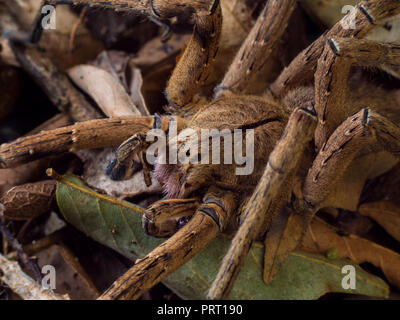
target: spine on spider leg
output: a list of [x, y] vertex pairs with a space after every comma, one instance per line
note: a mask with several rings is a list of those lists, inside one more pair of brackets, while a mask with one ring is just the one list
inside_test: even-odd
[[276, 43], [281, 37], [287, 26], [290, 17], [296, 5], [296, 0], [291, 0], [275, 1], [269, 0], [253, 28], [238, 52], [222, 82], [216, 89], [216, 94], [219, 95], [225, 90], [233, 91], [237, 93], [243, 92], [246, 88], [249, 79], [263, 68], [267, 62], [272, 51]]
[[[69, 126], [57, 129], [40, 132], [39, 134], [20, 138], [13, 142], [1, 145], [0, 148], [0, 167], [11, 167], [40, 158], [65, 152], [83, 149], [106, 147], [117, 146], [134, 134], [140, 132], [146, 132], [152, 128], [156, 117], [122, 117], [116, 118], [93, 120], [79, 123]], [[161, 124], [162, 128], [166, 128], [169, 122], [169, 118], [161, 118]]]
[[311, 141], [316, 123], [316, 118], [314, 112], [304, 109], [296, 109], [291, 116], [281, 139], [277, 144], [270, 156], [267, 166], [262, 177], [246, 207], [242, 223], [233, 240], [227, 254], [224, 258], [218, 273], [209, 291], [208, 296], [209, 299], [224, 299], [228, 297], [230, 291], [250, 248], [252, 243], [260, 232], [265, 220], [271, 216], [275, 216], [277, 212], [271, 212], [277, 207], [274, 202], [279, 201], [283, 198], [281, 194], [287, 194], [291, 191], [287, 187], [287, 181], [295, 172], [299, 164], [306, 146]]
[[354, 38], [362, 38], [377, 25], [382, 23], [389, 18], [394, 16], [400, 13], [400, 4], [399, 0], [374, 0], [370, 1], [363, 1], [355, 8], [353, 20], [355, 29], [342, 27], [347, 24], [347, 17], [345, 17], [331, 28], [330, 31], [324, 34], [298, 55], [283, 71], [270, 88], [273, 95], [278, 98], [282, 98], [289, 91], [295, 87], [307, 83], [311, 83], [316, 68], [317, 62], [324, 48], [327, 39], [337, 37]]
[[222, 15], [219, 3], [217, 3], [217, 7], [213, 11], [206, 15], [202, 14], [195, 14], [195, 24], [192, 37], [171, 76], [166, 89], [167, 97], [173, 106], [182, 106], [190, 102], [200, 86], [206, 81], [218, 51], [219, 40], [222, 26]]

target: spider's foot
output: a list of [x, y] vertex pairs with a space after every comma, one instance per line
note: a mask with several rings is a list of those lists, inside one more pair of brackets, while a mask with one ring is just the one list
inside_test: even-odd
[[142, 169], [142, 165], [140, 163], [133, 161], [132, 165], [128, 165], [122, 162], [118, 161], [118, 159], [113, 159], [108, 165], [105, 170], [105, 174], [110, 177], [110, 179], [117, 181], [126, 180], [130, 178], [136, 173]]

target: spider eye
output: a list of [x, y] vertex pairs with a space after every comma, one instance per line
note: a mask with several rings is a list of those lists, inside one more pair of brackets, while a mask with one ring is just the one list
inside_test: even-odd
[[191, 218], [191, 216], [187, 216], [185, 217], [181, 217], [177, 222], [177, 228], [179, 229], [181, 228], [189, 222]]

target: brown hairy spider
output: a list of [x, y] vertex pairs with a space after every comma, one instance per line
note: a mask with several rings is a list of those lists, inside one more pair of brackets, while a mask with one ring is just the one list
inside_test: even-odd
[[[217, 53], [222, 19], [219, 0], [192, 1], [182, 0], [129, 0], [89, 1], [90, 4], [135, 11], [162, 19], [184, 14], [192, 16], [195, 24], [192, 37], [171, 76], [166, 91], [173, 116], [130, 117], [93, 120], [19, 139], [0, 147], [0, 160], [3, 167], [10, 167], [41, 157], [74, 150], [122, 145], [118, 148], [116, 160], [109, 165], [108, 172], [113, 179], [128, 178], [142, 166], [147, 183], [151, 183], [149, 171], [154, 169], [155, 175], [165, 189], [169, 199], [156, 202], [148, 208], [143, 218], [143, 226], [148, 234], [170, 238], [142, 259], [137, 260], [134, 266], [111, 286], [100, 299], [123, 299], [136, 298], [187, 262], [220, 233], [237, 230], [216, 278], [208, 293], [209, 299], [221, 299], [227, 297], [252, 242], [258, 238], [266, 238], [264, 280], [269, 283], [287, 254], [298, 246], [314, 214], [323, 207], [345, 208], [349, 206], [338, 194], [349, 185], [348, 176], [354, 165], [362, 163], [364, 170], [351, 181], [351, 187], [360, 191], [366, 180], [386, 172], [394, 166], [400, 153], [400, 127], [396, 125], [400, 119], [400, 95], [396, 91], [388, 92], [359, 79], [354, 81], [351, 70], [353, 65], [375, 67], [400, 64], [400, 46], [377, 43], [361, 39], [373, 28], [400, 12], [400, 0], [373, 0], [360, 2], [354, 18], [356, 29], [344, 29], [340, 22], [298, 55], [261, 97], [245, 95], [247, 82], [268, 62], [272, 49], [280, 38], [296, 5], [296, 0], [269, 0], [235, 58], [211, 101], [195, 96], [207, 77]], [[191, 127], [196, 133], [201, 129], [254, 129], [254, 172], [249, 175], [235, 175], [238, 164], [156, 164], [153, 169], [145, 159], [147, 144], [144, 138], [150, 129], [162, 129], [170, 139], [176, 138], [168, 133], [173, 124], [181, 131]], [[291, 212], [284, 228], [272, 229], [273, 222], [283, 207]], [[286, 245], [268, 241], [271, 232], [279, 232]], [[375, 161], [366, 161], [372, 153]], [[186, 148], [185, 144], [179, 144], [179, 149]], [[78, 4], [84, 1], [72, 1]]]

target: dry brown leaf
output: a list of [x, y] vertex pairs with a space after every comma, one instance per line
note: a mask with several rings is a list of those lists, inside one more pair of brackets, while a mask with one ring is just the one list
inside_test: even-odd
[[382, 200], [390, 201], [399, 206], [400, 206], [400, 163], [391, 170], [380, 177], [376, 179], [367, 187], [365, 192], [366, 196], [366, 201], [362, 202], [374, 202]]
[[132, 59], [130, 59], [129, 63], [141, 69], [144, 75], [151, 69], [156, 65], [172, 56], [176, 56], [185, 46], [191, 37], [191, 35], [187, 35], [173, 34], [167, 43], [163, 43], [159, 38], [155, 38], [147, 42], [137, 53]]
[[137, 107], [138, 109], [142, 115], [150, 115], [150, 113], [145, 101], [144, 97], [142, 93], [143, 82], [143, 78], [140, 69], [136, 68], [131, 68], [129, 71], [129, 76], [127, 80], [131, 99]]
[[400, 288], [400, 256], [398, 253], [367, 240], [354, 235], [344, 236], [340, 236], [337, 229], [318, 218], [314, 218], [304, 238], [300, 249], [309, 252], [326, 254], [330, 249], [335, 248], [338, 250], [339, 258], [348, 258], [358, 264], [367, 262], [382, 270], [389, 282]]
[[[79, 22], [78, 16], [71, 11], [70, 5], [57, 5], [56, 30], [44, 30], [39, 46], [44, 48], [49, 56], [62, 72], [75, 65], [83, 63], [97, 56], [98, 53], [103, 50], [103, 45], [91, 35], [81, 22], [75, 32], [74, 41], [74, 49], [69, 52], [71, 34], [74, 30], [75, 25]], [[32, 25], [41, 5], [42, 0], [21, 0], [17, 1], [11, 0], [6, 0], [6, 4], [21, 25], [24, 31], [31, 31]]]
[[369, 233], [375, 224], [370, 218], [360, 215], [359, 212], [353, 212], [349, 211], [339, 210], [335, 221], [335, 225], [343, 232], [349, 234], [355, 234], [353, 235], [363, 236]]
[[0, 117], [0, 121], [9, 115], [13, 110], [16, 102], [20, 94], [21, 89], [22, 85], [21, 76], [18, 69], [14, 67], [6, 66], [0, 66]]
[[283, 208], [281, 212], [277, 216], [273, 222], [270, 229], [267, 234], [265, 240], [264, 267], [263, 273], [264, 282], [268, 284], [271, 283], [275, 276], [278, 272], [282, 264], [286, 259], [288, 254], [292, 251], [295, 250], [302, 235], [303, 231], [302, 217], [294, 213], [287, 208]]
[[142, 115], [124, 88], [119, 81], [108, 72], [100, 68], [89, 65], [78, 65], [68, 70], [68, 74], [75, 83], [78, 86], [89, 95], [90, 95], [104, 113], [109, 117], [115, 117], [131, 115]]
[[36, 254], [38, 261], [39, 266], [50, 265], [54, 266], [56, 272], [56, 288], [54, 289], [55, 293], [63, 294], [67, 294], [73, 300], [92, 300], [96, 298], [96, 294], [93, 290], [89, 288], [85, 280], [67, 263], [65, 261], [62, 256], [58, 246], [53, 246]]
[[93, 282], [91, 278], [87, 273], [80, 263], [77, 257], [76, 256], [68, 246], [61, 242], [61, 243], [57, 245], [63, 258], [66, 263], [81, 277], [83, 281], [89, 289], [93, 292], [95, 296], [99, 296], [101, 294]]
[[[4, 64], [16, 67], [19, 67], [19, 63], [16, 58], [11, 48], [9, 40], [3, 36], [0, 36], [0, 63], [3, 62]], [[8, 11], [5, 4], [0, 3], [0, 35], [3, 35], [4, 32], [16, 31], [18, 30], [18, 26]]]
[[324, 207], [333, 207], [356, 212], [360, 201], [360, 197], [366, 182], [368, 179], [372, 179], [382, 174], [382, 167], [384, 171], [389, 167], [394, 166], [398, 161], [394, 156], [386, 152], [374, 152], [362, 156], [354, 160], [346, 170], [341, 181], [336, 186], [324, 203]]
[[142, 115], [150, 115], [150, 114], [141, 91], [142, 90], [143, 80], [140, 69], [133, 66], [129, 62], [132, 56], [122, 51], [110, 50], [108, 51], [103, 51], [92, 63], [93, 66], [99, 67], [110, 73], [117, 81], [121, 83], [130, 96], [134, 104]]
[[400, 241], [400, 207], [388, 201], [378, 201], [380, 202], [366, 203], [360, 206], [358, 211], [361, 215], [366, 216], [376, 221], [380, 225], [392, 236], [397, 240]]
[[4, 205], [5, 209], [4, 215], [7, 219], [14, 220], [23, 220], [32, 219], [50, 210], [54, 203], [54, 199], [56, 184], [53, 180], [47, 180], [34, 183], [31, 183], [18, 186], [11, 189], [0, 198], [0, 202]]

